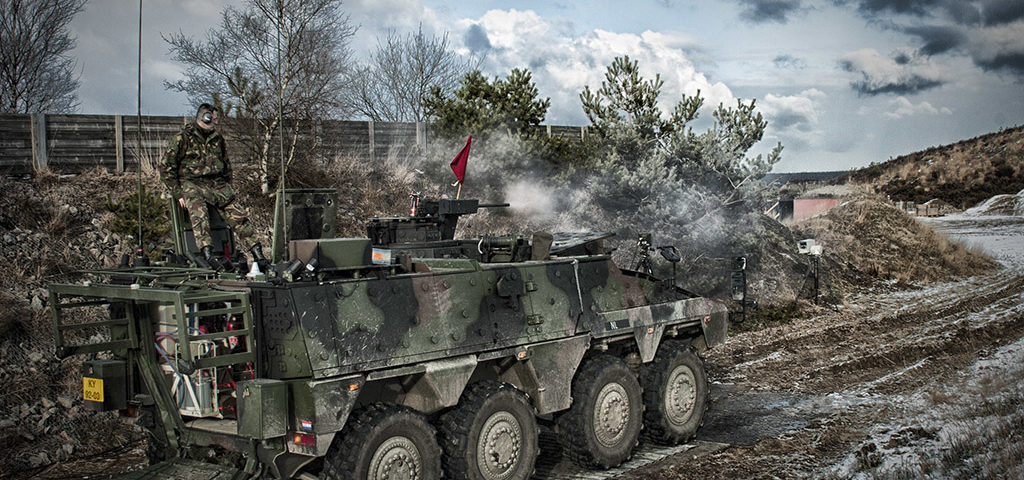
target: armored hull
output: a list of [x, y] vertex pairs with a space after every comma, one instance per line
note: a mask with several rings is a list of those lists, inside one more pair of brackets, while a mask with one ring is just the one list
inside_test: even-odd
[[[98, 280], [87, 284], [50, 286], [59, 356], [110, 350], [111, 360], [87, 362], [83, 378], [87, 406], [141, 415], [153, 434], [150, 451], [154, 460], [173, 457], [193, 446], [214, 446], [239, 454], [238, 469], [248, 474], [288, 478], [312, 471], [322, 478], [529, 478], [537, 452], [537, 420], [550, 422], [563, 440], [568, 456], [582, 465], [606, 469], [628, 459], [643, 429], [655, 442], [675, 443], [691, 439], [701, 424], [707, 401], [707, 378], [699, 352], [725, 341], [728, 312], [722, 304], [693, 294], [668, 281], [617, 267], [602, 246], [603, 235], [545, 235], [467, 239], [451, 239], [458, 216], [477, 211], [477, 201], [442, 201], [424, 206], [420, 216], [374, 219], [368, 229], [368, 239], [300, 239], [289, 242], [287, 260], [262, 265], [265, 273], [248, 276], [168, 264], [92, 272]], [[101, 320], [71, 312], [100, 308], [105, 314]], [[106, 328], [106, 337], [82, 334]]]

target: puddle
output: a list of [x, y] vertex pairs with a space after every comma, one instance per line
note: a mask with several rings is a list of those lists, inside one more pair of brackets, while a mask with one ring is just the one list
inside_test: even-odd
[[699, 440], [740, 445], [751, 445], [762, 439], [774, 437], [805, 428], [818, 421], [825, 419], [835, 411], [834, 399], [820, 395], [784, 392], [756, 391], [743, 386], [731, 384], [711, 384], [711, 409], [706, 413], [705, 424], [696, 437]]

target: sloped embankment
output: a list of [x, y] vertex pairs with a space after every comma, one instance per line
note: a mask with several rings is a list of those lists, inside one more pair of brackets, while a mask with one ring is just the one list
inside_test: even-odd
[[903, 200], [921, 203], [934, 199], [940, 199], [961, 210], [977, 204], [995, 195], [1017, 192], [1024, 188], [1024, 125], [909, 154], [853, 172], [850, 177], [854, 182], [873, 185], [876, 192], [889, 195], [894, 200]]

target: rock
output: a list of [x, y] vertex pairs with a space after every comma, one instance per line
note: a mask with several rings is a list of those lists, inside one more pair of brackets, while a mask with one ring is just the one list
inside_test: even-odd
[[29, 458], [29, 462], [33, 468], [39, 467], [50, 463], [48, 455], [44, 452], [40, 452], [39, 454], [33, 455]]
[[66, 443], [62, 445], [62, 449], [66, 454], [70, 456], [74, 451], [74, 445]]
[[41, 399], [41, 402], [44, 408], [48, 410], [57, 404], [48, 398], [45, 397]]
[[[33, 352], [28, 355], [30, 362], [35, 363], [39, 363], [44, 359], [44, 355], [40, 352]], [[34, 301], [35, 299], [37, 297], [34, 297]]]
[[31, 301], [30, 306], [34, 311], [39, 311], [43, 310], [44, 306], [42, 301], [39, 297], [35, 296], [33, 296]]
[[70, 397], [64, 396], [58, 396], [57, 401], [60, 405], [66, 409], [71, 409], [73, 405], [73, 401]]
[[6, 244], [13, 244], [16, 242], [17, 238], [16, 236], [10, 233], [6, 233], [3, 237], [3, 242]]

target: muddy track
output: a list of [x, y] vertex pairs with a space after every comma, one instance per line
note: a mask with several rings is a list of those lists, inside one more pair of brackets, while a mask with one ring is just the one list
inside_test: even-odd
[[[1008, 267], [992, 274], [911, 291], [866, 294], [853, 297], [841, 311], [825, 313], [777, 327], [736, 335], [707, 357], [711, 377], [720, 383], [713, 386], [713, 403], [707, 425], [698, 438], [733, 444], [724, 451], [679, 462], [670, 458], [616, 477], [629, 480], [652, 478], [685, 479], [712, 476], [723, 478], [820, 477], [849, 454], [869, 456], [870, 452], [858, 452], [868, 432], [906, 413], [900, 403], [922, 392], [943, 391], [943, 384], [1002, 346], [1010, 346], [1024, 338], [1024, 272], [1018, 259], [1024, 252], [998, 252]], [[893, 432], [893, 445], [935, 435], [926, 429], [911, 430]], [[1018, 237], [1024, 232], [1024, 220], [1014, 223]], [[776, 421], [786, 416], [788, 423]]]

